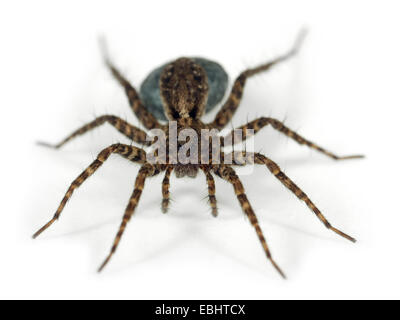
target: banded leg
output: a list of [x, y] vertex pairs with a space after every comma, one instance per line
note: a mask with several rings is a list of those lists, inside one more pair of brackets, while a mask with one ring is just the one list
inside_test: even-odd
[[230, 167], [223, 165], [215, 166], [213, 170], [219, 176], [225, 180], [232, 184], [236, 195], [243, 210], [247, 216], [250, 221], [252, 225], [255, 229], [258, 237], [262, 245], [267, 257], [275, 268], [280, 274], [285, 279], [285, 275], [273, 259], [270, 251], [260, 226], [257, 218], [249, 202], [245, 193], [244, 188], [239, 178], [236, 174], [234, 170]]
[[305, 33], [303, 30], [299, 35], [293, 47], [290, 51], [283, 55], [271, 61], [254, 68], [243, 71], [234, 82], [231, 92], [227, 100], [224, 104], [221, 109], [217, 114], [215, 118], [212, 123], [208, 124], [208, 127], [211, 128], [221, 129], [229, 122], [236, 111], [241, 101], [245, 84], [248, 78], [257, 74], [268, 70], [274, 66], [292, 57], [298, 52], [303, 39], [304, 39]]
[[266, 165], [270, 172], [287, 188], [299, 199], [303, 201], [325, 226], [328, 229], [332, 231], [350, 241], [355, 242], [357, 240], [336, 228], [331, 225], [330, 223], [321, 212], [304, 192], [288, 177], [281, 170], [277, 164], [270, 159], [259, 153], [241, 152], [239, 151], [235, 153], [242, 153], [241, 155], [237, 154], [236, 156], [239, 160], [241, 156], [242, 157], [240, 162], [245, 161], [251, 163], [250, 159], [254, 159], [254, 163], [259, 164]]
[[132, 110], [138, 118], [141, 123], [148, 129], [158, 128], [162, 128], [162, 126], [153, 115], [149, 112], [147, 110], [141, 101], [139, 96], [136, 90], [129, 82], [117, 69], [111, 62], [108, 56], [105, 48], [105, 44], [103, 42], [103, 53], [105, 62], [114, 77], [120, 84], [124, 88], [129, 101], [130, 106]]
[[167, 213], [169, 207], [170, 199], [170, 194], [169, 190], [170, 184], [170, 177], [172, 170], [173, 172], [173, 168], [174, 167], [171, 166], [167, 167], [164, 178], [162, 182], [162, 194], [163, 198], [162, 203], [162, 211], [163, 213]]
[[[275, 129], [280, 132], [284, 134], [295, 141], [301, 145], [305, 145], [324, 154], [329, 157], [335, 160], [340, 160], [362, 158], [365, 156], [361, 155], [338, 156], [327, 150], [304, 138], [295, 132], [288, 128], [281, 122], [275, 119], [271, 118], [261, 117], [242, 126], [232, 131], [227, 137], [231, 136], [232, 140], [229, 141], [243, 141], [252, 136], [252, 132], [255, 134], [260, 131], [264, 127], [270, 125]], [[241, 137], [234, 137], [235, 133], [241, 133]], [[223, 141], [224, 139], [220, 140]], [[251, 131], [248, 130], [251, 129]]]
[[58, 149], [71, 140], [107, 122], [117, 129], [117, 130], [130, 139], [138, 143], [146, 145], [151, 145], [151, 141], [147, 141], [147, 136], [146, 132], [132, 125], [118, 117], [111, 115], [105, 115], [97, 118], [91, 122], [83, 126], [75, 131], [56, 145], [51, 145], [47, 143], [39, 142], [40, 146], [41, 145]]
[[134, 162], [143, 163], [146, 161], [146, 152], [143, 150], [137, 147], [120, 144], [115, 144], [106, 148], [99, 153], [96, 159], [90, 164], [88, 168], [83, 171], [71, 184], [55, 213], [52, 219], [48, 222], [33, 235], [33, 239], [38, 236], [49, 227], [57, 220], [58, 220], [67, 202], [71, 197], [75, 189], [81, 186], [82, 183], [88, 178], [107, 160], [112, 153], [116, 153]]
[[218, 214], [217, 203], [215, 195], [215, 182], [213, 177], [209, 171], [207, 169], [203, 168], [202, 169], [206, 177], [206, 179], [208, 187], [208, 195], [209, 201], [212, 211], [212, 215], [216, 218]]
[[158, 168], [146, 162], [140, 169], [138, 174], [136, 178], [134, 190], [130, 198], [129, 202], [127, 206], [120, 226], [109, 254], [104, 261], [98, 270], [100, 273], [109, 261], [116, 250], [123, 234], [128, 223], [131, 218], [138, 203], [143, 190], [146, 178], [157, 174], [161, 171]]

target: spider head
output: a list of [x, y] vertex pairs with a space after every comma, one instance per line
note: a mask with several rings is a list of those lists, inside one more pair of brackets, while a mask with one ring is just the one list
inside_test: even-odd
[[166, 114], [169, 120], [176, 120], [184, 118], [189, 118], [198, 119], [204, 114], [208, 93], [208, 89], [207, 76], [205, 70], [198, 64], [188, 58], [180, 58], [169, 64], [162, 71], [160, 79], [160, 91], [162, 100]]

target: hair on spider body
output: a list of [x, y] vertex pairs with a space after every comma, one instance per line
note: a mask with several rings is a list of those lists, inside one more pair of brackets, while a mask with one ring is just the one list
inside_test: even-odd
[[[164, 172], [164, 178], [162, 182], [162, 211], [167, 212], [170, 201], [170, 177], [173, 170], [177, 177], [195, 177], [200, 170], [204, 173], [208, 189], [209, 202], [214, 216], [218, 215], [214, 176], [219, 177], [232, 185], [234, 192], [243, 211], [254, 228], [267, 258], [284, 278], [284, 274], [273, 259], [255, 213], [247, 197], [241, 181], [233, 167], [249, 164], [264, 165], [277, 179], [311, 210], [326, 228], [351, 241], [356, 242], [353, 238], [331, 225], [314, 203], [310, 199], [280, 168], [276, 163], [261, 153], [242, 151], [224, 152], [224, 143], [215, 146], [211, 136], [203, 137], [203, 130], [217, 132], [229, 123], [240, 104], [247, 79], [255, 75], [268, 70], [296, 54], [304, 37], [304, 31], [298, 38], [293, 48], [287, 53], [259, 66], [245, 70], [235, 79], [228, 97], [214, 118], [210, 123], [204, 123], [201, 118], [205, 112], [215, 106], [222, 98], [226, 90], [227, 76], [225, 72], [217, 63], [201, 58], [180, 58], [152, 71], [142, 85], [140, 94], [110, 61], [105, 53], [105, 61], [113, 76], [124, 89], [131, 109], [146, 130], [140, 129], [113, 115], [104, 115], [76, 130], [56, 145], [43, 144], [58, 149], [71, 140], [107, 122], [132, 141], [147, 147], [159, 146], [154, 151], [147, 152], [142, 148], [131, 145], [117, 143], [103, 149], [96, 158], [71, 184], [60, 203], [53, 217], [33, 235], [34, 239], [54, 223], [60, 216], [67, 202], [77, 188], [98, 169], [104, 164], [111, 154], [117, 154], [130, 161], [140, 165], [132, 193], [127, 205], [119, 228], [109, 253], [99, 269], [100, 272], [109, 261], [119, 245], [122, 236], [139, 202], [146, 179]], [[363, 157], [359, 155], [340, 157], [304, 138], [284, 125], [281, 121], [272, 118], [262, 117], [240, 126], [224, 137], [218, 136], [217, 141], [230, 141], [240, 131], [242, 141], [259, 132], [262, 128], [270, 126], [300, 144], [305, 145], [335, 160], [353, 159]], [[162, 109], [168, 121], [167, 125], [158, 121], [162, 119]], [[156, 138], [152, 138], [148, 133], [157, 131]], [[233, 162], [225, 161], [233, 158]]]
[[160, 90], [165, 112], [169, 120], [188, 119], [186, 118], [198, 119], [204, 114], [208, 93], [208, 85], [207, 76], [204, 68], [189, 58], [179, 58], [165, 67], [162, 72], [160, 78]]
[[[222, 66], [216, 62], [204, 58], [194, 57], [190, 57], [191, 60], [202, 67], [206, 73], [208, 86], [208, 93], [205, 112], [209, 112], [214, 108], [222, 101], [228, 86], [228, 75]], [[172, 63], [170, 62], [153, 70], [144, 80], [141, 85], [139, 94], [145, 106], [157, 119], [165, 121], [169, 120], [165, 115], [164, 106], [161, 98], [160, 85], [160, 80], [161, 74], [166, 67]]]

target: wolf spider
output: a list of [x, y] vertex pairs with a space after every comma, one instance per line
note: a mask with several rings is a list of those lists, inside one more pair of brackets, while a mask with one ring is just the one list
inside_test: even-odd
[[[97, 157], [71, 184], [55, 213], [53, 218], [34, 234], [33, 239], [38, 236], [59, 218], [63, 209], [75, 190], [102, 165], [114, 153], [141, 165], [135, 181], [134, 189], [127, 206], [110, 252], [98, 270], [102, 270], [115, 252], [127, 225], [139, 201], [147, 178], [166, 172], [162, 184], [162, 210], [164, 214], [168, 209], [170, 198], [169, 190], [171, 173], [175, 171], [177, 177], [195, 177], [199, 170], [203, 171], [208, 187], [208, 196], [213, 215], [217, 217], [217, 206], [213, 174], [225, 180], [232, 185], [239, 203], [255, 230], [267, 257], [281, 276], [286, 277], [273, 259], [254, 211], [248, 200], [241, 182], [233, 167], [237, 165], [244, 165], [250, 162], [260, 165], [265, 165], [274, 176], [299, 199], [304, 202], [317, 217], [328, 229], [349, 240], [355, 242], [354, 238], [332, 226], [310, 199], [279, 167], [276, 163], [261, 153], [238, 151], [230, 153], [235, 155], [235, 162], [230, 165], [223, 163], [189, 164], [167, 162], [162, 164], [147, 162], [145, 150], [131, 145], [116, 143], [102, 150]], [[167, 65], [162, 71], [159, 84], [164, 111], [169, 121], [176, 121], [179, 131], [186, 128], [194, 129], [199, 135], [201, 129], [222, 129], [230, 122], [241, 101], [245, 84], [248, 78], [265, 71], [295, 55], [299, 50], [304, 34], [301, 34], [290, 51], [267, 63], [243, 71], [235, 80], [229, 96], [211, 123], [202, 123], [201, 118], [204, 113], [208, 91], [207, 75], [204, 68], [189, 58], [180, 58]], [[160, 129], [168, 136], [168, 125], [160, 123], [141, 101], [136, 90], [111, 62], [106, 53], [104, 59], [113, 76], [125, 90], [131, 109], [146, 129]], [[46, 145], [58, 149], [71, 140], [105, 123], [109, 123], [125, 136], [137, 143], [147, 146], [153, 145], [146, 132], [113, 115], [103, 115], [80, 128], [56, 145]], [[247, 133], [251, 128], [255, 134], [265, 127], [270, 126], [302, 145], [305, 145], [335, 160], [353, 159], [363, 157], [358, 155], [340, 157], [311, 142], [285, 126], [281, 121], [271, 118], [261, 117], [240, 127], [245, 134], [243, 140], [251, 136]], [[221, 152], [221, 160], [228, 155]], [[167, 150], [167, 160], [169, 155]]]

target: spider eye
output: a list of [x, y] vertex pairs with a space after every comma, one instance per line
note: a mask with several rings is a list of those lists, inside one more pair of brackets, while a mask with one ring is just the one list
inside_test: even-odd
[[192, 118], [196, 118], [198, 110], [199, 109], [196, 108], [192, 109], [189, 113], [190, 117]]
[[179, 119], [180, 115], [175, 109], [171, 109], [170, 111], [172, 115], [173, 119]]

